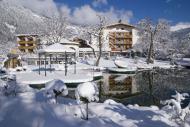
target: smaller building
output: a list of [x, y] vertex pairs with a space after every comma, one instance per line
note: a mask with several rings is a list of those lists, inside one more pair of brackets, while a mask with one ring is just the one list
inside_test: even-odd
[[19, 58], [19, 55], [18, 54], [14, 54], [10, 53], [6, 56], [9, 58], [5, 60], [4, 65], [5, 68], [15, 68], [19, 66], [21, 66], [21, 62]]
[[20, 35], [16, 35], [17, 39], [17, 42], [18, 48], [21, 52], [28, 53], [33, 53], [36, 49], [38, 47], [39, 43], [38, 35], [34, 34], [18, 34]]
[[[99, 47], [98, 49], [97, 44], [89, 44], [87, 41], [76, 37], [77, 38], [75, 38], [72, 40], [78, 43], [79, 43], [78, 52], [78, 57], [83, 58], [86, 56], [90, 56], [95, 57], [95, 55], [98, 55], [99, 51]], [[105, 47], [102, 51], [102, 56], [109, 56], [109, 50], [105, 50]], [[97, 42], [96, 37], [93, 41], [93, 42]]]
[[[68, 52], [70, 51], [68, 50], [72, 51], [72, 54], [68, 53], [67, 52], [68, 57], [68, 61], [71, 61], [72, 58], [74, 58], [74, 56], [73, 54], [75, 54], [77, 58], [78, 55], [79, 45], [79, 43], [67, 40], [67, 39], [64, 38], [60, 40], [59, 43], [55, 43], [48, 46], [46, 45], [44, 45], [40, 48], [42, 49], [37, 49], [37, 52], [45, 50], [47, 50], [47, 52], [50, 52], [51, 49], [51, 51], [54, 55], [53, 57], [52, 55], [51, 63], [54, 64], [59, 64], [63, 63], [63, 62], [65, 59], [64, 55], [62, 52], [61, 54], [57, 51], [61, 50], [59, 51], [64, 51], [64, 50]], [[23, 55], [22, 56], [22, 60], [29, 65], [39, 65], [39, 61], [39, 57], [37, 53], [33, 53], [29, 54], [27, 53]], [[40, 64], [43, 65], [45, 64], [45, 57], [43, 57], [45, 56], [41, 57], [41, 62]], [[46, 64], [48, 64], [51, 62], [47, 61], [46, 60]], [[43, 41], [44, 44], [46, 41], [45, 39], [41, 41]]]

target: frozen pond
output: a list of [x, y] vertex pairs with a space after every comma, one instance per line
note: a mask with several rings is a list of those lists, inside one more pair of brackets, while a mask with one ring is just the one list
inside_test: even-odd
[[[121, 74], [114, 74], [104, 73], [104, 77], [100, 83], [100, 94], [101, 92], [100, 97], [102, 101], [109, 98], [113, 99], [118, 102], [120, 102], [126, 105], [129, 104], [137, 104], [147, 106], [154, 105], [161, 106], [160, 103], [161, 100], [165, 100], [171, 98], [171, 95], [175, 94], [175, 91], [181, 92], [185, 92], [190, 93], [190, 70], [184, 69], [179, 70], [177, 69], [171, 70], [157, 69], [153, 71], [149, 71], [137, 72], [139, 73], [133, 75]], [[188, 98], [185, 102], [189, 101]]]

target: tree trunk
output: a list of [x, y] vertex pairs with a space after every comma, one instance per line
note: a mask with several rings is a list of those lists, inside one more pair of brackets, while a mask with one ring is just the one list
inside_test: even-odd
[[86, 120], [88, 120], [88, 101], [86, 104]]
[[96, 62], [96, 66], [98, 66], [100, 61], [100, 59], [102, 55], [102, 44], [101, 39], [102, 35], [101, 37], [101, 32], [100, 32], [99, 36], [99, 40], [98, 43], [99, 41], [98, 47], [99, 45], [99, 52], [98, 57]]
[[154, 59], [153, 61], [154, 58], [153, 55], [154, 55], [153, 42], [153, 36], [151, 32], [151, 39], [150, 46], [148, 52], [147, 64], [152, 63], [154, 63]]
[[90, 45], [90, 47], [92, 50], [94, 56], [96, 59], [96, 56], [94, 48], [93, 49]]
[[[91, 49], [92, 49], [94, 57], [96, 58], [96, 56], [94, 48], [90, 46]], [[92, 40], [91, 33], [90, 34], [90, 45], [92, 44]]]

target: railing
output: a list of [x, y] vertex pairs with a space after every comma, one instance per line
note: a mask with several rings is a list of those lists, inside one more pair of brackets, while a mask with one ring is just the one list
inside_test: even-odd
[[32, 49], [36, 48], [36, 46], [18, 46], [19, 49]]
[[112, 38], [132, 38], [132, 32], [111, 32], [110, 34], [109, 32], [109, 37]]
[[34, 41], [18, 41], [19, 44], [36, 44], [36, 42]]

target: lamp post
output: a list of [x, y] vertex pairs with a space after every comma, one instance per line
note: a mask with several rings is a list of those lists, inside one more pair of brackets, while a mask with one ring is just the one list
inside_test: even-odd
[[52, 66], [51, 68], [51, 62], [52, 54], [50, 54], [50, 72], [52, 72], [52, 68], [51, 70]]
[[40, 66], [41, 62], [40, 55], [39, 53], [39, 64], [38, 62], [39, 66], [39, 76], [40, 74], [40, 68], [41, 70]]
[[74, 67], [74, 74], [76, 74], [76, 49], [75, 51], [75, 52], [74, 58], [75, 56], [74, 60], [75, 58]]
[[65, 50], [65, 77], [67, 74], [67, 54]]
[[45, 66], [45, 77], [46, 75], [46, 53], [45, 56], [45, 64], [44, 62]]

